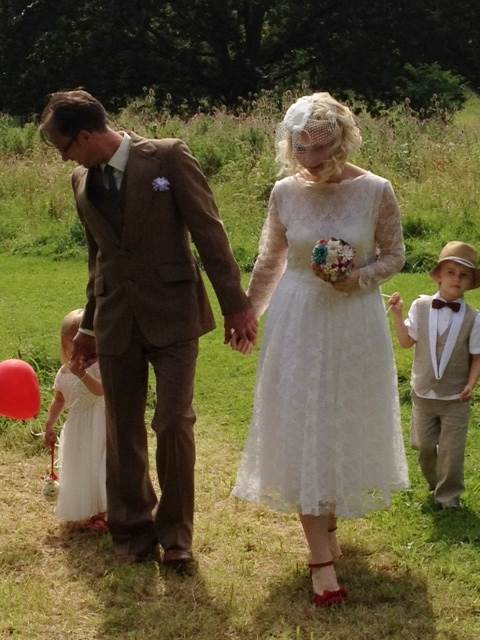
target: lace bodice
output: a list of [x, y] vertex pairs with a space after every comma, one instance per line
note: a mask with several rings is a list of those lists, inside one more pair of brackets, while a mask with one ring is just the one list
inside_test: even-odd
[[264, 312], [285, 269], [310, 271], [311, 251], [316, 241], [322, 238], [338, 237], [344, 240], [356, 248], [355, 265], [360, 272], [359, 289], [371, 289], [400, 270], [404, 263], [404, 247], [399, 208], [391, 184], [383, 178], [368, 172], [356, 178], [336, 183], [320, 184], [303, 182], [294, 177], [284, 178], [275, 184], [270, 197], [267, 217], [261, 235], [258, 257], [255, 264], [247, 293], [258, 316]]

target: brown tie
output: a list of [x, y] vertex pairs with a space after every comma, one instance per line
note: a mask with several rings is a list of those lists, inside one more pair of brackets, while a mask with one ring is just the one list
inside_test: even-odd
[[123, 221], [123, 213], [121, 209], [121, 201], [120, 192], [117, 188], [113, 171], [113, 167], [106, 165], [103, 171], [100, 166], [93, 167], [92, 172], [89, 193], [89, 198], [95, 206], [110, 224], [118, 236], [121, 236]]
[[103, 173], [107, 180], [107, 189], [110, 195], [116, 194], [118, 190], [117, 185], [114, 174], [114, 170], [111, 165], [107, 164], [104, 168]]

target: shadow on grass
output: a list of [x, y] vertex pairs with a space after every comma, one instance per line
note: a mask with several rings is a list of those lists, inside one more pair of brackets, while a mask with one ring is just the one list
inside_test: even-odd
[[230, 603], [225, 593], [209, 593], [200, 571], [193, 577], [183, 578], [163, 569], [153, 562], [131, 566], [114, 567], [110, 538], [78, 533], [74, 535], [52, 536], [48, 543], [63, 548], [72, 579], [82, 580], [97, 598], [99, 611], [94, 637], [100, 639], [145, 640], [155, 638], [166, 640], [222, 640], [226, 638], [246, 640], [310, 640], [320, 638], [324, 640], [382, 640], [386, 639], [409, 640], [416, 638], [431, 640], [437, 637], [431, 605], [425, 581], [399, 563], [389, 563], [373, 569], [361, 550], [344, 547], [345, 558], [337, 564], [338, 580], [350, 591], [346, 606], [320, 610], [311, 604], [311, 584], [307, 570], [297, 566], [269, 583], [268, 596], [257, 607], [251, 597], [255, 579], [244, 583], [244, 593]]
[[311, 582], [306, 570], [273, 584], [270, 596], [255, 613], [252, 619], [252, 638], [321, 638], [325, 640], [370, 640], [423, 638], [421, 640], [432, 640], [437, 637], [432, 609], [426, 582], [420, 577], [406, 568], [398, 565], [372, 569], [360, 551], [354, 548], [344, 548], [345, 557], [336, 565], [339, 582], [347, 588], [349, 596], [345, 605], [320, 609], [311, 604]]
[[224, 629], [229, 615], [214, 599], [207, 589], [199, 571], [192, 577], [183, 577], [160, 566], [154, 561], [132, 565], [115, 566], [110, 536], [97, 536], [87, 533], [64, 533], [51, 537], [47, 542], [62, 548], [66, 555], [65, 559], [73, 580], [82, 580], [95, 595], [98, 601], [100, 612], [95, 638], [107, 639], [114, 638], [142, 640], [160, 637], [164, 640], [177, 640], [181, 638], [217, 638], [219, 629]]
[[480, 519], [479, 515], [468, 507], [464, 507], [461, 509], [442, 509], [434, 503], [430, 495], [421, 508], [423, 513], [430, 516], [433, 526], [430, 542], [442, 541], [451, 544], [457, 544], [464, 543], [480, 547]]

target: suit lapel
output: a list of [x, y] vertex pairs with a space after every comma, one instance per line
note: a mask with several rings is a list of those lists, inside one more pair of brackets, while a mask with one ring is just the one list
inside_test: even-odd
[[146, 147], [147, 141], [131, 133], [132, 140], [128, 160], [122, 184], [123, 198], [123, 226], [121, 239], [117, 236], [113, 228], [87, 197], [90, 172], [85, 169], [79, 178], [77, 193], [77, 199], [78, 205], [90, 229], [96, 234], [100, 234], [114, 245], [125, 249], [132, 248], [140, 239], [145, 227], [145, 216], [150, 215], [153, 208], [152, 204], [156, 194], [152, 185], [154, 178], [165, 175], [164, 163], [158, 158], [158, 154], [152, 154]]
[[443, 376], [456, 343], [465, 315], [465, 304], [463, 304], [457, 313], [452, 313], [453, 317], [450, 326], [446, 342], [442, 354], [439, 365], [439, 379]]
[[90, 171], [86, 170], [80, 176], [76, 195], [78, 207], [84, 216], [88, 226], [92, 231], [94, 236], [98, 233], [115, 245], [119, 245], [119, 239], [114, 230], [102, 214], [92, 203], [87, 196], [88, 190], [88, 183], [91, 176]]
[[124, 220], [121, 243], [122, 247], [127, 248], [133, 247], [139, 240], [145, 225], [142, 217], [151, 211], [153, 198], [155, 194], [152, 184], [154, 178], [159, 175], [159, 164], [158, 159], [147, 154], [141, 149], [142, 139], [132, 135], [132, 142], [124, 180], [126, 181], [124, 193]]
[[436, 347], [438, 327], [438, 310], [433, 308], [430, 303], [429, 307], [428, 324], [428, 333], [429, 337], [430, 353], [432, 365], [435, 377], [438, 381], [440, 378], [439, 373], [439, 369], [436, 352]]

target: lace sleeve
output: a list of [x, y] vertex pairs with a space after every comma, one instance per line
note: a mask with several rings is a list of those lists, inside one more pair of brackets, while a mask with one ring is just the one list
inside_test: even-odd
[[259, 246], [259, 254], [254, 266], [247, 293], [257, 316], [260, 317], [265, 311], [268, 306], [271, 297], [285, 269], [288, 247], [285, 227], [281, 222], [276, 207], [273, 191], [270, 197], [267, 217], [262, 230]]
[[375, 231], [375, 238], [379, 254], [376, 261], [359, 269], [360, 274], [359, 285], [363, 288], [374, 286], [387, 279], [402, 269], [405, 259], [405, 250], [398, 203], [390, 183], [386, 183], [380, 202]]

